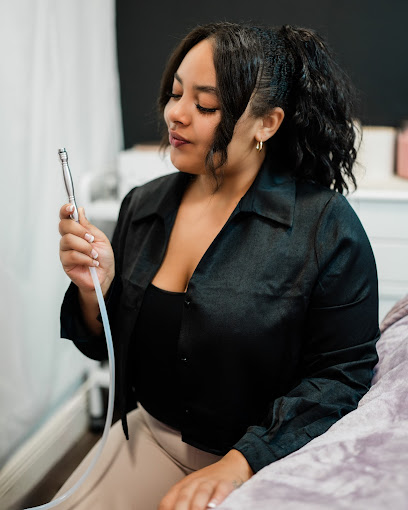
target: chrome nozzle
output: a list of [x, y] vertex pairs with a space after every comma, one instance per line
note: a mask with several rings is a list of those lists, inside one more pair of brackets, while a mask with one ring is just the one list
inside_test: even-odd
[[58, 150], [59, 158], [60, 156], [61, 163], [63, 162], [67, 162], [68, 160], [68, 155], [65, 148], [62, 148]]
[[75, 208], [73, 212], [70, 216], [76, 221], [78, 221], [78, 214], [76, 202], [75, 198], [74, 189], [72, 178], [70, 170], [68, 163], [68, 156], [67, 152], [65, 148], [58, 149], [58, 153], [62, 166], [64, 181], [66, 189], [68, 195], [68, 199], [70, 204], [74, 205]]

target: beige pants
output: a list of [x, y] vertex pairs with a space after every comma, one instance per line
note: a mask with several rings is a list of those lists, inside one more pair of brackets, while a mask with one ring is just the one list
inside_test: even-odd
[[[128, 414], [129, 442], [125, 438], [120, 421], [113, 426], [102, 454], [93, 470], [80, 488], [64, 502], [56, 507], [60, 510], [157, 510], [158, 504], [171, 487], [185, 476], [217, 461], [222, 457], [208, 453], [182, 442], [180, 433], [149, 415], [139, 404], [138, 408]], [[66, 492], [79, 478], [89, 465], [99, 444], [97, 443], [60, 490], [54, 499]]]

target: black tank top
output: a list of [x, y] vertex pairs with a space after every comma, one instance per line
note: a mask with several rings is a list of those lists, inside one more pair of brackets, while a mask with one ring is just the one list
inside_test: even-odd
[[136, 396], [138, 400], [149, 413], [157, 419], [175, 428], [179, 428], [181, 408], [180, 397], [182, 391], [179, 380], [177, 367], [180, 362], [177, 357], [178, 345], [181, 324], [183, 304], [185, 296], [185, 292], [172, 292], [160, 289], [152, 284], [148, 285], [143, 299], [135, 329], [128, 366], [136, 389]]

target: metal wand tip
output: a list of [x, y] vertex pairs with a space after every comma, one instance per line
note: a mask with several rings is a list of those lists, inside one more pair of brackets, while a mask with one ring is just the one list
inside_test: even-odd
[[62, 148], [58, 150], [58, 154], [60, 158], [61, 161], [63, 162], [68, 160], [68, 156], [65, 148]]

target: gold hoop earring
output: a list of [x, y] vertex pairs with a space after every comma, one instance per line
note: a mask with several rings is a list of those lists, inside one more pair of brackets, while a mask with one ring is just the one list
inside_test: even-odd
[[256, 145], [256, 150], [259, 152], [261, 152], [263, 147], [263, 143], [262, 141], [258, 141]]

